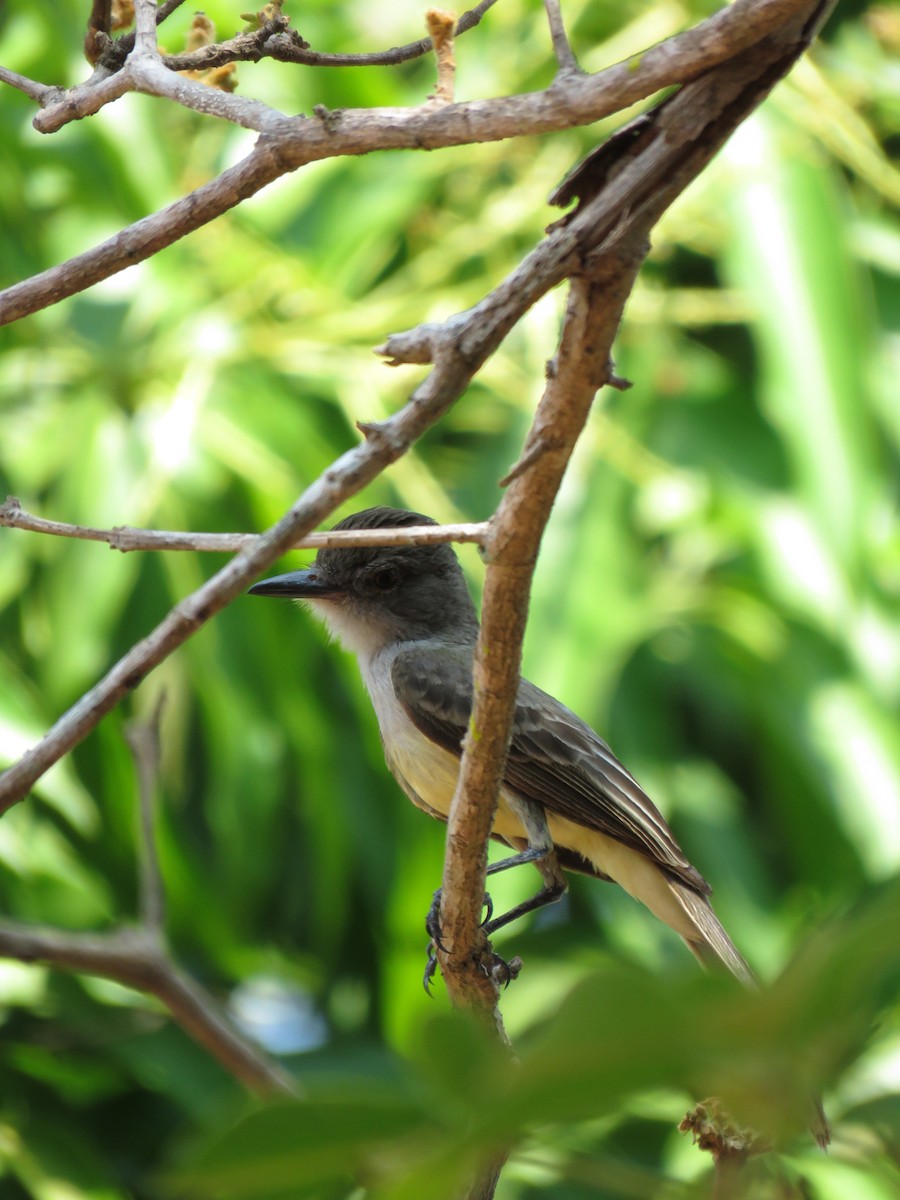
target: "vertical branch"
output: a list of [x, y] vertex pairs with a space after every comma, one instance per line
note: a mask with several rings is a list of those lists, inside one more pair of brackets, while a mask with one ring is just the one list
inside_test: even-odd
[[112, 0], [94, 0], [88, 20], [83, 46], [85, 57], [93, 65], [97, 62], [104, 49], [108, 45], [112, 16]]
[[[480, 637], [474, 665], [475, 702], [465, 742], [463, 762], [448, 825], [441, 927], [446, 950], [437, 952], [454, 1005], [494, 1009], [496, 986], [480, 959], [461, 960], [452, 947], [479, 945], [486, 848], [512, 727], [530, 585], [542, 535], [567, 464], [588, 415], [597, 388], [610, 379], [610, 350], [629, 291], [645, 252], [645, 242], [632, 238], [590, 279], [573, 279], [559, 350], [549, 366], [546, 388], [519, 463], [507, 477], [510, 487], [498, 509], [483, 545], [487, 565]], [[499, 1013], [492, 1018], [499, 1029]]]
[[158, 13], [158, 8], [156, 0], [135, 0], [135, 52], [137, 57], [158, 58], [157, 36], [156, 32]]
[[550, 30], [552, 44], [559, 68], [559, 72], [563, 75], [582, 74], [570, 44], [563, 21], [560, 4], [560, 0], [544, 0], [547, 17]]
[[[480, 924], [489, 838], [512, 730], [530, 588], [540, 542], [567, 465], [600, 385], [613, 379], [609, 352], [627, 299], [647, 248], [642, 236], [632, 238], [604, 259], [604, 265], [593, 278], [576, 278], [572, 282], [560, 346], [548, 368], [546, 388], [518, 466], [509, 475], [510, 486], [494, 517], [484, 546], [487, 563], [481, 629], [474, 665], [474, 706], [464, 745], [462, 765], [448, 823], [441, 917], [442, 943], [436, 950], [452, 1003], [479, 1012], [501, 1040], [506, 1038], [497, 1004], [498, 988]], [[507, 1153], [500, 1150], [480, 1169], [464, 1200], [490, 1200]], [[476, 953], [464, 956], [453, 949], [474, 947]]]

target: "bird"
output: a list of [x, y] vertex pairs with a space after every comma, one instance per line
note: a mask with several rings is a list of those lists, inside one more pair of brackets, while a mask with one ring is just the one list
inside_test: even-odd
[[[519, 682], [511, 741], [491, 835], [515, 852], [487, 869], [490, 875], [531, 861], [542, 874], [543, 887], [534, 897], [484, 924], [488, 933], [562, 896], [567, 886], [565, 871], [573, 871], [616, 883], [675, 931], [704, 966], [721, 966], [746, 985], [754, 986], [754, 975], [711, 908], [709, 884], [688, 859], [657, 807], [608, 745], [587, 723], [550, 694], [523, 678]], [[446, 822], [455, 789], [473, 697], [472, 667], [480, 623], [456, 554], [448, 543], [320, 549], [311, 567], [265, 579], [250, 588], [251, 595], [288, 598], [305, 602], [343, 647], [355, 655], [378, 721], [387, 765], [409, 799], [425, 813]], [[381, 506], [349, 515], [334, 530], [398, 529], [436, 523], [421, 513]], [[439, 940], [438, 907], [434, 904], [426, 927]]]

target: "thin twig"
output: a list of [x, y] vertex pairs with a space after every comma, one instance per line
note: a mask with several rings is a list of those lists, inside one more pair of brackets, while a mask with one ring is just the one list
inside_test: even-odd
[[185, 0], [164, 0], [163, 4], [159, 4], [156, 17], [157, 27], [161, 24], [174, 12], [185, 3]]
[[35, 102], [42, 106], [64, 95], [64, 90], [56, 86], [46, 85], [38, 82], [0, 65], [0, 81], [22, 92]]
[[164, 923], [164, 889], [156, 842], [155, 827], [156, 794], [158, 786], [160, 751], [160, 724], [166, 693], [161, 692], [153, 711], [147, 721], [135, 721], [126, 726], [125, 736], [134, 760], [137, 777], [139, 808], [139, 858], [140, 880], [139, 896], [142, 924], [150, 930], [161, 931]]
[[565, 28], [560, 5], [560, 0], [544, 0], [547, 17], [550, 30], [552, 44], [561, 76], [576, 73], [582, 73], [571, 47]]
[[[263, 57], [271, 57], [286, 62], [309, 66], [342, 67], [396, 66], [423, 56], [432, 50], [432, 40], [426, 38], [382, 51], [351, 53], [339, 53], [315, 51], [301, 38], [296, 35], [292, 36], [283, 28], [252, 40], [253, 35], [242, 35], [191, 54], [172, 55], [164, 58], [166, 65], [175, 70], [200, 69], [236, 61], [257, 61]], [[456, 25], [456, 37], [474, 28], [497, 0], [482, 0], [479, 4], [462, 15]]]
[[0, 923], [0, 955], [26, 962], [43, 962], [53, 967], [96, 975], [156, 996], [185, 1031], [249, 1089], [263, 1096], [295, 1094], [293, 1081], [235, 1028], [212, 997], [172, 961], [155, 934], [145, 929], [121, 929], [105, 934], [72, 933], [5, 921]]
[[[55, 536], [102, 542], [123, 553], [138, 551], [194, 551], [234, 553], [252, 545], [260, 535], [247, 533], [197, 533], [143, 529], [125, 526], [102, 529], [48, 520], [24, 511], [15, 497], [8, 497], [0, 507], [0, 526]], [[487, 529], [487, 523], [459, 523], [439, 526], [410, 526], [394, 530], [385, 529], [334, 531], [310, 534], [296, 540], [289, 549], [317, 549], [340, 546], [371, 547], [401, 545], [427, 545], [448, 542], [481, 543]]]

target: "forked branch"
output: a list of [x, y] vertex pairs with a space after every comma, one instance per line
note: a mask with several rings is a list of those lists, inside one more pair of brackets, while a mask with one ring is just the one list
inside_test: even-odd
[[98, 71], [92, 80], [64, 93], [0, 68], [0, 79], [20, 88], [45, 107], [35, 120], [45, 132], [91, 113], [130, 90], [148, 91], [198, 110], [265, 133], [245, 159], [184, 198], [125, 229], [103, 244], [0, 293], [0, 324], [6, 324], [77, 293], [154, 254], [211, 221], [284, 174], [325, 158], [392, 149], [434, 149], [554, 131], [590, 123], [631, 105], [665, 87], [688, 82], [738, 54], [810, 10], [809, 0], [737, 0], [698, 26], [592, 76], [573, 72], [559, 76], [547, 90], [497, 99], [403, 109], [320, 111], [313, 118], [289, 117], [257, 101], [220, 92], [171, 72], [161, 60], [138, 59], [112, 76]]

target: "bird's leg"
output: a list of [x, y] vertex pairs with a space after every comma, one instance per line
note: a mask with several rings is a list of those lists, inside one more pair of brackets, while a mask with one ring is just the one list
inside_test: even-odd
[[[483, 904], [488, 910], [482, 926], [487, 936], [520, 917], [559, 900], [567, 889], [567, 880], [559, 866], [543, 807], [528, 800], [507, 796], [506, 802], [522, 823], [528, 848], [487, 867], [486, 875], [492, 875], [526, 863], [535, 863], [542, 877], [544, 886], [537, 894], [497, 917], [493, 917], [493, 905], [490, 895], [485, 893]], [[423, 983], [426, 991], [430, 994], [430, 984], [437, 967], [436, 949], [447, 951], [441, 940], [441, 926], [440, 915], [442, 892], [440, 888], [435, 892], [426, 920], [426, 930], [429, 936], [428, 957]], [[519, 972], [510, 971], [508, 965], [495, 955], [495, 965], [502, 965], [506, 970], [507, 982]]]
[[489, 936], [499, 929], [525, 915], [560, 900], [567, 890], [567, 881], [557, 862], [555, 852], [552, 847], [546, 852], [526, 851], [494, 864], [488, 869], [488, 874], [493, 874], [524, 863], [534, 862], [541, 874], [544, 884], [543, 888], [534, 896], [495, 918], [487, 918], [483, 923], [484, 932]]
[[559, 866], [543, 807], [530, 801], [508, 796], [506, 802], [522, 823], [526, 836], [528, 848], [517, 854], [489, 866], [486, 873], [492, 875], [531, 861], [537, 866], [543, 881], [543, 888], [534, 896], [497, 917], [485, 919], [483, 927], [488, 936], [504, 926], [527, 914], [559, 900], [567, 890], [567, 880]]

